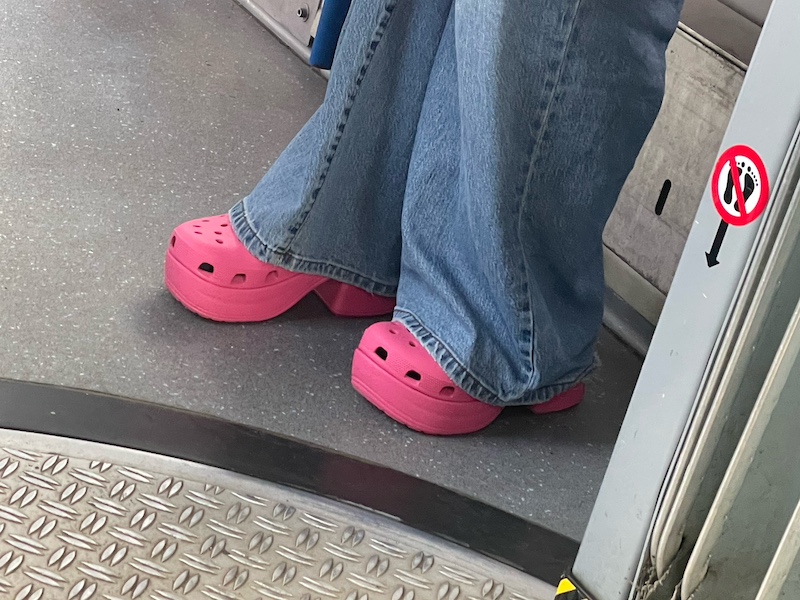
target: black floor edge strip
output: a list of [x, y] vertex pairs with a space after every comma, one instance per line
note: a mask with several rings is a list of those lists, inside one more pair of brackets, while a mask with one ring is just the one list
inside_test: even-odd
[[34, 383], [0, 380], [0, 427], [109, 444], [194, 461], [356, 505], [394, 517], [410, 527], [442, 538], [507, 564], [553, 585], [572, 564], [579, 544], [567, 537], [453, 491], [386, 467], [370, 463], [309, 444], [254, 428], [199, 414], [145, 402], [90, 392]]

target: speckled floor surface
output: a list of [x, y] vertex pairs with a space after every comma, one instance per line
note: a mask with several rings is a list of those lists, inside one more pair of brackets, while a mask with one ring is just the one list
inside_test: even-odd
[[367, 321], [334, 319], [312, 297], [273, 323], [245, 326], [221, 325], [203, 321], [182, 309], [162, 287], [162, 258], [172, 226], [186, 219], [223, 212], [250, 189], [320, 102], [326, 84], [232, 0], [161, 1], [145, 0], [82, 0], [36, 4], [23, 0], [6, 0], [0, 8], [0, 377], [88, 388], [219, 415], [377, 461], [477, 497], [577, 538], [583, 531], [640, 366], [640, 360], [609, 334], [603, 334], [599, 350], [604, 365], [590, 386], [588, 401], [573, 413], [536, 418], [523, 410], [510, 411], [481, 435], [458, 439], [426, 438], [395, 425], [359, 398], [348, 383], [350, 358]]

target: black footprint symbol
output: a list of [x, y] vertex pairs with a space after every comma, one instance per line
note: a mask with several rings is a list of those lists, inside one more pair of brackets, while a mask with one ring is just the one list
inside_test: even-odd
[[[744, 183], [742, 191], [745, 201], [749, 199], [755, 189], [755, 181], [752, 175], [751, 167], [747, 167], [744, 176]], [[730, 205], [734, 198], [734, 188], [733, 171], [731, 170], [728, 176], [726, 188], [723, 197], [725, 203]], [[737, 197], [734, 204], [734, 208], [741, 216], [742, 212], [739, 204], [739, 200]], [[744, 165], [736, 164], [737, 173], [737, 177], [741, 177], [741, 167]]]

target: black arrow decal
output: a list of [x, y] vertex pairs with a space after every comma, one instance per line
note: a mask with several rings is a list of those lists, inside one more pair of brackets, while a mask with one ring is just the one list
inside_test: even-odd
[[713, 242], [712, 247], [710, 252], [706, 252], [707, 264], [709, 268], [713, 267], [719, 264], [718, 257], [724, 238], [728, 228], [729, 224], [723, 220], [721, 220]]

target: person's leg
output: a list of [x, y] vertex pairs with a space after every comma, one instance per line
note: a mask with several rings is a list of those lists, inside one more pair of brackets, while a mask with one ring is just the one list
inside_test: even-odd
[[260, 260], [296, 272], [320, 275], [358, 286], [372, 293], [390, 296], [396, 293], [400, 259], [400, 221], [407, 171], [430, 68], [452, 0], [354, 0], [340, 40], [324, 104], [282, 154], [253, 192], [229, 212], [235, 232], [248, 250]]
[[594, 346], [601, 322], [603, 306], [602, 230], [662, 101], [666, 46], [677, 24], [681, 0], [455, 0], [452, 45], [431, 75], [411, 161], [403, 211], [401, 280], [395, 317], [409, 329], [456, 384], [474, 398], [496, 405], [541, 403], [570, 388], [587, 376], [594, 366]]

